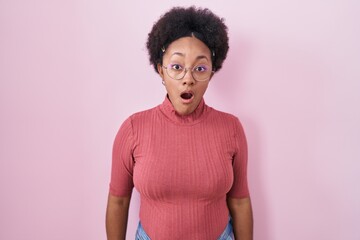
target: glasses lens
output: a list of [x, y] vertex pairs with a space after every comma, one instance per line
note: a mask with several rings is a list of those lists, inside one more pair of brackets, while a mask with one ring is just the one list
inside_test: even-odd
[[185, 69], [181, 65], [177, 64], [169, 64], [166, 68], [166, 70], [169, 76], [170, 77], [176, 80], [181, 80], [184, 76], [186, 72]]
[[211, 75], [211, 68], [209, 66], [205, 65], [199, 65], [195, 67], [194, 67], [192, 71], [192, 74], [195, 80], [200, 81], [205, 81], [209, 79]]
[[[193, 68], [191, 72], [193, 78], [197, 81], [205, 81], [209, 80], [212, 72], [210, 67], [206, 65], [198, 65]], [[184, 78], [184, 77], [187, 72], [186, 68], [178, 64], [169, 64], [166, 68], [167, 73], [169, 77], [176, 80], [180, 80]]]

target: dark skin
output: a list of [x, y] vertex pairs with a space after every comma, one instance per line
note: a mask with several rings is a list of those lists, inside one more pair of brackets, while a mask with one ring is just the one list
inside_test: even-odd
[[[130, 197], [117, 197], [109, 194], [108, 198], [108, 202], [106, 216], [106, 224], [107, 240], [126, 240], [126, 233], [128, 217], [128, 213], [130, 202]], [[233, 222], [233, 228], [235, 239], [248, 240], [253, 240], [253, 219], [251, 203], [250, 198], [227, 198], [227, 203]]]
[[253, 238], [253, 218], [251, 202], [250, 198], [227, 198], [227, 205], [229, 209], [232, 218], [233, 224], [233, 230], [235, 238], [235, 239], [248, 240], [252, 240]]
[[[202, 98], [207, 88], [209, 81], [197, 82], [194, 78], [191, 73], [186, 74], [182, 80], [178, 81], [171, 79], [168, 75], [164, 73], [163, 67], [159, 63], [158, 71], [163, 81], [170, 99], [176, 111], [181, 115], [185, 115], [189, 114], [195, 110]], [[176, 40], [169, 45], [163, 57], [163, 62], [168, 63], [172, 61], [177, 62], [182, 62], [185, 68], [191, 68], [199, 63], [209, 65], [212, 70], [211, 55], [211, 50], [202, 42], [193, 36], [191, 37], [184, 37]], [[117, 197], [109, 194], [106, 218], [106, 227], [108, 240], [125, 240], [126, 234], [130, 197]], [[227, 203], [233, 222], [233, 228], [235, 239], [248, 240], [253, 240], [253, 218], [250, 198], [228, 198]], [[191, 89], [194, 94], [194, 100], [188, 104], [184, 104], [181, 99], [180, 94], [184, 89]]]
[[128, 215], [129, 208], [131, 196], [125, 197], [118, 197], [114, 196], [109, 193], [108, 197], [108, 201], [106, 215], [106, 224], [107, 240], [126, 240], [126, 231], [127, 227]]

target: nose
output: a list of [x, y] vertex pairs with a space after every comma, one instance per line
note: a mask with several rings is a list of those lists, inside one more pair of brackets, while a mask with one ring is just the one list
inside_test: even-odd
[[186, 69], [185, 75], [182, 80], [182, 84], [185, 85], [193, 85], [195, 84], [195, 80], [192, 75], [192, 73], [190, 69]]

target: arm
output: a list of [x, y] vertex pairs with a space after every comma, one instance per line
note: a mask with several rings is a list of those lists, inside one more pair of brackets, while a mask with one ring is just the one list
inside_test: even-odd
[[252, 240], [253, 238], [253, 218], [252, 211], [251, 202], [250, 198], [229, 198], [231, 197], [227, 198], [227, 204], [230, 211], [233, 223], [233, 229], [235, 237], [235, 239], [244, 240]]
[[121, 126], [114, 140], [112, 156], [111, 179], [109, 189], [107, 208], [106, 213], [106, 231], [108, 240], [125, 240], [126, 236], [129, 206], [133, 187], [133, 174], [134, 160], [133, 155], [134, 143], [133, 139], [131, 118], [128, 118]]
[[130, 202], [131, 196], [127, 197], [118, 197], [114, 196], [109, 193], [108, 200], [106, 215], [106, 224], [107, 240], [125, 240], [126, 236], [127, 223], [128, 217], [128, 213]]

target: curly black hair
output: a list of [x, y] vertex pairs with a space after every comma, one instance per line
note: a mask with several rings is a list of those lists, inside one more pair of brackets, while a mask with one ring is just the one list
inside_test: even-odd
[[149, 55], [150, 64], [152, 64], [156, 72], [158, 73], [157, 64], [162, 64], [163, 53], [162, 49], [166, 48], [174, 41], [182, 37], [190, 36], [194, 36], [203, 42], [210, 49], [212, 56], [212, 60], [213, 70], [216, 71], [220, 70], [225, 59], [229, 48], [228, 41], [227, 27], [224, 23], [224, 19], [220, 18], [208, 9], [197, 8], [193, 6], [188, 8], [176, 7], [171, 9], [163, 15], [160, 18], [153, 26], [151, 32], [148, 34], [147, 47]]

